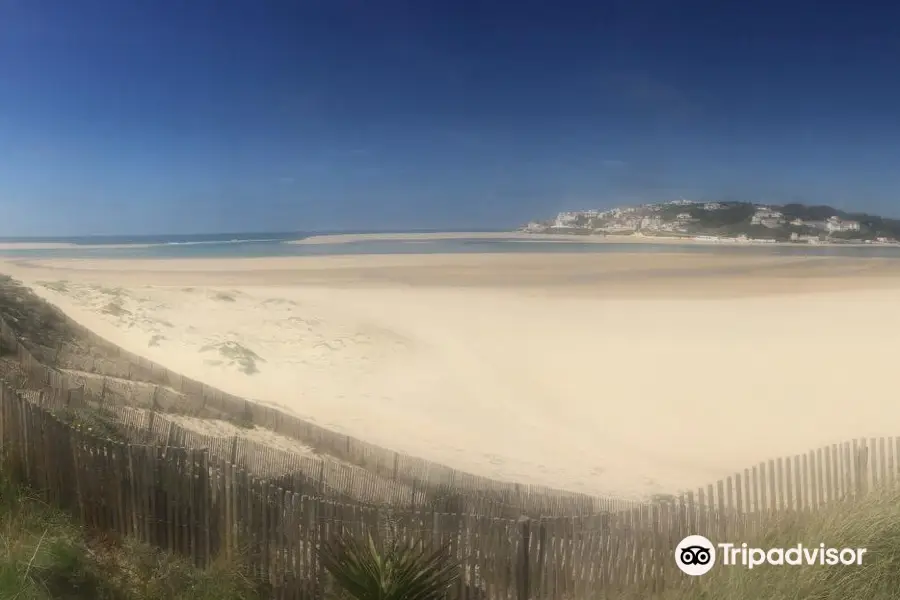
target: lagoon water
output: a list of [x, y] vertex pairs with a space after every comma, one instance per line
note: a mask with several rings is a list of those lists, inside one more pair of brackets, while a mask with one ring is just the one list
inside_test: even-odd
[[368, 240], [336, 243], [292, 244], [287, 242], [329, 233], [274, 232], [143, 236], [106, 236], [23, 238], [0, 238], [0, 243], [73, 244], [65, 248], [21, 249], [0, 249], [0, 257], [26, 259], [72, 258], [114, 259], [159, 258], [232, 258], [377, 254], [538, 253], [724, 253], [774, 255], [900, 258], [900, 247], [880, 246], [865, 247], [853, 246], [829, 246], [741, 245], [730, 243], [601, 243], [547, 240], [535, 235], [534, 241], [517, 238], [472, 238], [405, 241], [393, 240]]

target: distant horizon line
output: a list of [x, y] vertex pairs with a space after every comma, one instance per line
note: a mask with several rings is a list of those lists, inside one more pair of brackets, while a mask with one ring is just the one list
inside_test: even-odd
[[185, 233], [119, 234], [48, 235], [20, 236], [0, 236], [0, 242], [5, 243], [30, 242], [63, 242], [73, 240], [123, 239], [121, 238], [136, 239], [170, 238], [185, 237], [217, 237], [238, 236], [237, 240], [243, 237], [248, 241], [253, 241], [248, 236], [273, 236], [286, 239], [302, 239], [308, 237], [326, 235], [398, 234], [429, 233], [501, 233], [514, 231], [516, 228], [476, 228], [420, 228], [398, 229], [346, 229], [295, 231], [234, 231]]

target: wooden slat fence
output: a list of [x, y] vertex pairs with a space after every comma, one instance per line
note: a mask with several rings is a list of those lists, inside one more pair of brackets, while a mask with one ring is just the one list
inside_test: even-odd
[[[864, 495], [872, 489], [897, 484], [900, 437], [858, 439], [826, 446], [804, 454], [765, 461], [690, 493], [644, 505], [609, 499], [592, 499], [593, 514], [512, 518], [462, 510], [435, 510], [425, 506], [382, 506], [349, 500], [339, 487], [308, 474], [309, 485], [299, 491], [290, 488], [294, 481], [275, 481], [257, 476], [233, 462], [227, 448], [155, 425], [150, 427], [133, 407], [104, 407], [120, 413], [123, 421], [155, 433], [141, 443], [108, 440], [66, 423], [54, 413], [54, 407], [89, 406], [84, 389], [21, 394], [4, 383], [0, 385], [0, 446], [3, 450], [3, 467], [92, 528], [133, 537], [191, 558], [203, 567], [220, 554], [245, 556], [257, 577], [271, 583], [277, 598], [323, 598], [330, 585], [317, 560], [315, 549], [343, 528], [384, 541], [390, 535], [433, 543], [446, 543], [462, 564], [464, 577], [450, 595], [454, 599], [542, 599], [565, 600], [601, 596], [625, 589], [648, 597], [684, 582], [671, 553], [680, 538], [695, 532], [716, 540], [746, 540], [777, 517], [801, 515]], [[31, 376], [49, 377], [54, 371], [39, 364], [20, 346], [21, 360]]]
[[[107, 376], [154, 384], [157, 388], [134, 390], [128, 400], [130, 405], [146, 408], [165, 409], [177, 406], [179, 412], [212, 418], [248, 417], [253, 423], [302, 442], [321, 454], [367, 470], [386, 480], [397, 482], [421, 492], [431, 494], [450, 489], [455, 493], [480, 499], [481, 505], [496, 504], [498, 513], [503, 506], [532, 515], [549, 514], [588, 514], [605, 509], [604, 503], [589, 495], [537, 485], [528, 485], [496, 480], [463, 472], [429, 461], [397, 452], [324, 428], [271, 407], [238, 397], [170, 371], [165, 367], [121, 349], [61, 312], [60, 317], [83, 338], [118, 355], [117, 361], [95, 356], [84, 356], [68, 350], [65, 344], [56, 349], [53, 364], [59, 366], [63, 360], [68, 368]], [[43, 377], [49, 385], [51, 377], [66, 378], [58, 371], [45, 367], [31, 355], [16, 338], [14, 330], [0, 319], [0, 337], [21, 348], [23, 362], [27, 362], [35, 377]]]

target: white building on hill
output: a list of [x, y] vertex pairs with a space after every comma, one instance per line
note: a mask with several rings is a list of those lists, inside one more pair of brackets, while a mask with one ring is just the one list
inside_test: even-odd
[[784, 218], [782, 213], [771, 209], [767, 207], [759, 207], [751, 219], [751, 224], [756, 225], [761, 225], [770, 228], [775, 228], [784, 223]]
[[653, 229], [658, 228], [663, 224], [662, 218], [657, 215], [643, 217], [640, 224], [641, 228]]
[[860, 223], [857, 221], [845, 221], [836, 216], [833, 216], [826, 221], [825, 226], [826, 230], [830, 232], [845, 232], [860, 231]]
[[559, 228], [572, 228], [576, 226], [576, 223], [581, 213], [576, 212], [560, 212], [557, 216], [555, 221], [552, 227]]
[[791, 235], [791, 241], [798, 242], [805, 242], [809, 244], [818, 244], [820, 240], [817, 235], [803, 235], [793, 232]]

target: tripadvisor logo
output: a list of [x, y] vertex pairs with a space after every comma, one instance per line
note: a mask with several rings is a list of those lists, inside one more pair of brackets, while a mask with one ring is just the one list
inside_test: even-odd
[[675, 551], [676, 565], [685, 573], [692, 576], [697, 576], [705, 574], [716, 564], [716, 549], [712, 542], [703, 536], [697, 535], [689, 535], [679, 542]]
[[710, 571], [717, 562], [726, 566], [742, 566], [749, 569], [766, 564], [776, 566], [786, 565], [791, 566], [808, 565], [813, 566], [860, 565], [867, 550], [863, 548], [834, 548], [821, 544], [814, 546], [805, 546], [801, 544], [787, 548], [774, 548], [766, 549], [751, 547], [746, 543], [737, 544], [725, 543], [714, 544], [705, 537], [697, 535], [689, 535], [676, 546], [675, 555], [676, 565], [685, 573], [692, 576], [702, 575]]

